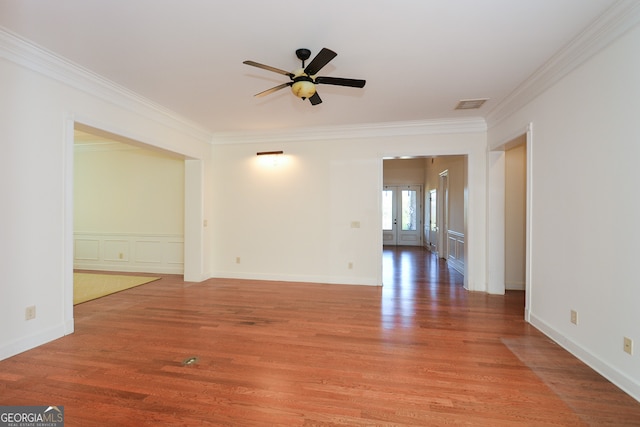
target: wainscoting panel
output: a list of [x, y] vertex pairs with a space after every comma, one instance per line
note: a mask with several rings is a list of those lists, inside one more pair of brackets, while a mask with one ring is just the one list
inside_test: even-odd
[[184, 239], [182, 235], [153, 235], [131, 234], [100, 234], [76, 232], [74, 236], [74, 269], [112, 271], [178, 274], [184, 274]]
[[169, 241], [168, 240], [166, 246], [167, 264], [172, 265], [179, 265], [181, 270], [183, 269], [184, 259], [184, 243], [182, 239], [173, 239]]
[[460, 273], [464, 274], [465, 261], [464, 256], [464, 252], [465, 238], [464, 234], [451, 230], [447, 230], [448, 251], [448, 255], [447, 259], [450, 266]]
[[102, 240], [103, 254], [104, 254], [103, 258], [105, 261], [118, 262], [128, 262], [129, 258], [129, 251], [130, 245], [129, 240], [122, 239], [104, 238]]
[[150, 240], [147, 239], [134, 242], [135, 246], [136, 262], [141, 264], [145, 263], [158, 264], [162, 262], [163, 254], [163, 246], [161, 241], [157, 240]]
[[98, 239], [78, 238], [77, 235], [74, 241], [74, 245], [75, 259], [83, 261], [98, 261], [100, 258], [100, 240]]

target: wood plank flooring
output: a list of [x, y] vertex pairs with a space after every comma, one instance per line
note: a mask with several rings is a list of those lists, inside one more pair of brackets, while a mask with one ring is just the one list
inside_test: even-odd
[[[640, 425], [640, 403], [628, 396], [523, 321], [524, 293], [512, 291], [501, 297], [467, 292], [462, 288], [462, 277], [423, 249], [400, 248], [384, 250], [384, 288], [372, 287], [214, 279], [199, 284], [184, 283], [178, 275], [75, 306], [75, 333], [0, 362], [0, 405], [64, 405], [66, 426], [412, 426], [464, 425], [483, 426], [525, 426]], [[196, 357], [196, 363], [184, 366], [185, 359]]]

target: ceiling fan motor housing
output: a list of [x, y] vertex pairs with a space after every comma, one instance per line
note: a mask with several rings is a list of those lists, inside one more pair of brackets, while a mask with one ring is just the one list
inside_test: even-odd
[[296, 52], [296, 56], [302, 61], [306, 61], [311, 55], [311, 51], [308, 49], [297, 49]]

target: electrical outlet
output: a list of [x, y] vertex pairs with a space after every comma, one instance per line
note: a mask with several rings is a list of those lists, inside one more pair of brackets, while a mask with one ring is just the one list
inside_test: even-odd
[[121, 261], [124, 257], [124, 255], [121, 251], [118, 256], [120, 260], [121, 258]]
[[27, 306], [25, 310], [25, 320], [31, 320], [36, 318], [36, 307], [34, 306]]
[[633, 354], [633, 340], [627, 337], [624, 337], [623, 346], [623, 351], [631, 355]]
[[348, 269], [353, 269], [353, 262], [349, 262], [348, 265]]
[[240, 257], [236, 257], [236, 261], [235, 259], [236, 264], [240, 264], [241, 260], [241, 259]]
[[573, 310], [571, 310], [570, 317], [571, 324], [572, 323], [576, 325], [578, 324], [578, 315], [577, 311]]

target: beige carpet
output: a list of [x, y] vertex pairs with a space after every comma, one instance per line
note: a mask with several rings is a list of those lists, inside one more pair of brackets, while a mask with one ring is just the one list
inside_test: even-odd
[[106, 274], [82, 273], [74, 273], [74, 305], [134, 287], [160, 279], [159, 277], [136, 276]]

